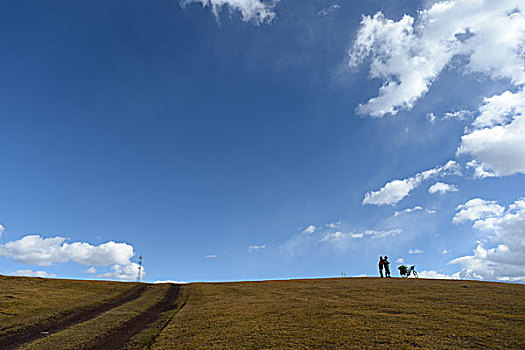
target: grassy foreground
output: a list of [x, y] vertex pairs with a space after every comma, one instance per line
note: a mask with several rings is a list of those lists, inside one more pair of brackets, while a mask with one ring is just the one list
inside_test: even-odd
[[[122, 335], [126, 330], [131, 336], [122, 347], [129, 349], [274, 349], [421, 348], [455, 349], [488, 348], [525, 349], [525, 285], [466, 281], [451, 281], [418, 279], [338, 278], [329, 279], [226, 283], [194, 283], [183, 286], [174, 308], [163, 308], [170, 303], [164, 301], [171, 285], [140, 285], [144, 292], [134, 299], [106, 310], [94, 318], [70, 325], [65, 329], [25, 344], [21, 348], [50, 349], [90, 349], [102, 339], [114, 339], [113, 334]], [[136, 283], [103, 282], [11, 277], [0, 277], [0, 349], [3, 334], [19, 331], [23, 332], [28, 326], [43, 325], [50, 320], [59, 319], [80, 308], [98, 305], [135, 287]], [[147, 314], [153, 305], [159, 305], [158, 314], [148, 323], [136, 322], [138, 329], [125, 326], [138, 316]]]
[[230, 349], [264, 349], [287, 348], [291, 349], [404, 348], [416, 347], [431, 348], [525, 348], [525, 285], [465, 281], [453, 281], [414, 279], [347, 278], [343, 279], [330, 279], [204, 284], [199, 283], [186, 285], [184, 289], [186, 303], [156, 339], [152, 349], [202, 349], [207, 348]]
[[131, 289], [138, 284], [131, 283], [96, 281], [87, 281], [2, 276], [0, 274], [0, 336], [12, 332], [62, 317], [75, 310], [95, 305], [115, 297]]
[[67, 329], [18, 348], [21, 350], [25, 349], [46, 350], [68, 350], [81, 349], [85, 344], [89, 344], [93, 342], [98, 338], [103, 337], [114, 328], [118, 327], [149, 308], [162, 299], [170, 285], [165, 284], [161, 285], [150, 285], [144, 294], [139, 298], [120, 306], [110, 310], [95, 318], [85, 322], [73, 326]]

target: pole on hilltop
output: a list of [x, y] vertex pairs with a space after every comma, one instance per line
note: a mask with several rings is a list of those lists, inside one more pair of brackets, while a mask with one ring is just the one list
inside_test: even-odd
[[142, 274], [142, 260], [143, 258], [141, 254], [139, 257], [138, 277], [138, 282], [142, 281], [141, 280]]

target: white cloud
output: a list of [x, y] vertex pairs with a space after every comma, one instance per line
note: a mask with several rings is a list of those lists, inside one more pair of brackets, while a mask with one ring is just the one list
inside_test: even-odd
[[459, 274], [463, 278], [468, 278], [517, 282], [525, 282], [525, 198], [516, 201], [503, 211], [494, 202], [484, 201], [494, 206], [494, 210], [469, 215], [467, 219], [474, 222], [473, 227], [480, 232], [487, 234], [487, 240], [494, 245], [490, 248], [485, 248], [483, 244], [479, 242], [472, 255], [460, 257], [453, 260], [449, 263], [461, 265], [462, 269]]
[[463, 109], [451, 112], [445, 112], [442, 117], [438, 117], [432, 112], [428, 113], [427, 116], [431, 124], [435, 124], [436, 121], [441, 120], [450, 120], [448, 119], [464, 120], [472, 116], [474, 112], [467, 110]]
[[[111, 272], [104, 273], [97, 276], [97, 277], [102, 278], [114, 280], [114, 279], [119, 280], [134, 280], [138, 279], [140, 265], [136, 263], [130, 263], [125, 265], [113, 265], [111, 268]], [[145, 267], [142, 267], [141, 276], [142, 277], [146, 275]]]
[[450, 175], [460, 175], [460, 165], [456, 162], [451, 160], [442, 166], [438, 166], [432, 169], [421, 172], [412, 177], [401, 180], [394, 180], [388, 183], [382, 188], [380, 190], [367, 192], [363, 201], [363, 205], [367, 204], [378, 205], [394, 205], [409, 195], [411, 191], [420, 185], [424, 181], [432, 178]]
[[264, 245], [253, 245], [248, 247], [249, 252], [250, 251], [254, 251], [261, 250], [266, 248], [266, 245], [262, 244]]
[[416, 206], [412, 208], [408, 208], [401, 211], [395, 211], [394, 216], [396, 217], [402, 215], [411, 213], [416, 211], [420, 211], [424, 209], [420, 206]]
[[435, 279], [460, 279], [460, 277], [459, 273], [455, 273], [451, 275], [449, 275], [441, 273], [431, 270], [427, 271], [425, 270], [417, 273], [420, 278]]
[[335, 228], [341, 224], [341, 221], [337, 221], [339, 222], [332, 222], [324, 225], [327, 227], [330, 228]]
[[408, 253], [411, 254], [420, 254], [424, 252], [423, 250], [419, 249], [409, 249]]
[[401, 264], [405, 263], [404, 259], [402, 258], [398, 258], [396, 261], [396, 263], [401, 263]]
[[335, 232], [333, 233], [326, 233], [322, 239], [321, 238], [321, 242], [335, 242], [344, 240], [349, 239], [356, 239], [363, 238], [365, 234], [361, 233], [351, 233]]
[[312, 234], [316, 231], [317, 227], [313, 225], [309, 225], [307, 228], [302, 231], [302, 234], [305, 235]]
[[471, 155], [477, 161], [469, 164], [476, 170], [476, 177], [502, 176], [517, 173], [525, 174], [525, 91], [521, 90], [515, 93], [507, 91], [502, 94], [493, 96], [484, 100], [484, 104], [479, 108], [480, 114], [473, 123], [474, 130], [468, 131], [462, 136], [460, 145], [457, 151], [457, 155]]
[[450, 251], [447, 249], [445, 248], [441, 250], [441, 254], [444, 255], [448, 254]]
[[5, 230], [4, 226], [2, 225], [0, 225], [0, 238]]
[[404, 231], [400, 229], [393, 229], [391, 230], [367, 230], [363, 232], [354, 233], [348, 232], [350, 233], [338, 232], [326, 233], [321, 240], [321, 242], [334, 242], [346, 240], [351, 239], [358, 239], [365, 238], [377, 239], [389, 237], [394, 237], [399, 235]]
[[43, 266], [49, 266], [55, 263], [65, 263], [70, 261], [84, 265], [107, 266], [115, 264], [122, 265], [129, 264], [130, 259], [134, 254], [132, 245], [124, 243], [116, 243], [112, 241], [96, 246], [83, 242], [66, 243], [67, 239], [63, 237], [43, 238], [38, 235], [28, 235], [16, 241], [13, 241], [0, 245], [0, 256], [12, 257], [14, 261], [21, 263]]
[[418, 182], [413, 178], [410, 178], [402, 180], [394, 180], [386, 184], [384, 187], [377, 191], [371, 191], [366, 194], [363, 200], [363, 205], [367, 204], [378, 205], [393, 205], [400, 201], [407, 196], [412, 190], [418, 186]]
[[340, 5], [336, 4], [333, 4], [327, 8], [323, 9], [317, 13], [320, 14], [318, 15], [325, 16], [334, 13], [340, 8]]
[[52, 273], [48, 273], [44, 271], [38, 270], [40, 271], [34, 271], [29, 269], [25, 269], [23, 270], [18, 270], [14, 272], [11, 273], [12, 275], [17, 276], [36, 277], [40, 277], [44, 278], [51, 277], [56, 277], [56, 274]]
[[91, 274], [97, 273], [97, 271], [95, 267], [91, 267], [87, 269], [86, 268], [85, 272]]
[[218, 255], [212, 254], [210, 255], [206, 255], [205, 258], [210, 259], [218, 258]]
[[219, 14], [222, 8], [225, 7], [229, 9], [230, 13], [236, 12], [237, 11], [241, 13], [242, 19], [246, 22], [250, 21], [256, 24], [267, 23], [271, 23], [275, 16], [273, 9], [278, 1], [278, 0], [267, 1], [257, 0], [181, 0], [180, 2], [182, 6], [192, 3], [201, 3], [203, 7], [210, 7], [218, 22], [219, 20]]
[[465, 60], [465, 73], [482, 73], [493, 79], [508, 79], [515, 85], [525, 84], [525, 68], [523, 64], [525, 53], [525, 6], [522, 0], [451, 0], [434, 3], [430, 8], [420, 11], [416, 21], [412, 16], [404, 15], [398, 22], [388, 19], [380, 12], [373, 16], [364, 16], [352, 47], [349, 51], [349, 65], [355, 67], [371, 55], [370, 76], [384, 81], [378, 96], [370, 99], [367, 103], [358, 106], [357, 112], [375, 117], [381, 117], [388, 113], [394, 115], [400, 110], [410, 110], [418, 99], [425, 95], [432, 83], [455, 56], [462, 56]]
[[483, 165], [476, 160], [472, 160], [467, 163], [466, 166], [469, 169], [473, 169], [474, 171], [474, 175], [473, 173], [474, 178], [479, 179], [491, 177], [496, 177], [497, 175], [493, 172], [484, 168]]
[[376, 239], [390, 237], [394, 237], [399, 235], [404, 231], [401, 229], [393, 229], [391, 230], [386, 230], [380, 231], [372, 230], [368, 230], [364, 232], [365, 236], [370, 236], [370, 238]]
[[445, 112], [443, 118], [443, 119], [447, 120], [448, 119], [453, 119], [464, 120], [471, 116], [472, 116], [473, 112], [472, 111], [461, 109], [463, 110], [460, 110], [452, 112]]
[[504, 207], [501, 206], [494, 201], [489, 201], [482, 199], [478, 198], [474, 198], [463, 204], [456, 206], [457, 213], [451, 221], [456, 224], [460, 224], [469, 221], [474, 221], [487, 218], [500, 216], [504, 211]]
[[433, 194], [437, 193], [444, 194], [448, 192], [457, 192], [458, 190], [457, 186], [440, 182], [437, 182], [429, 188], [428, 193]]

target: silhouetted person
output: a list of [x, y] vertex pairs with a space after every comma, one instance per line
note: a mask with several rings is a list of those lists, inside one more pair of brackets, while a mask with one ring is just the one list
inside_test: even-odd
[[389, 264], [390, 264], [388, 260], [388, 258], [386, 255], [383, 260], [383, 263], [385, 271], [385, 277], [391, 277], [390, 274]]
[[380, 256], [379, 262], [378, 266], [379, 266], [380, 277], [382, 278], [384, 277], [383, 275], [384, 261], [382, 256]]

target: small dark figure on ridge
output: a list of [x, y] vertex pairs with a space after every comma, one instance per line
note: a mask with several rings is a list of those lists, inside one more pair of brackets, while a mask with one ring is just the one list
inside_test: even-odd
[[386, 255], [383, 260], [383, 263], [385, 271], [385, 277], [389, 278], [391, 277], [390, 274], [389, 264], [390, 264]]
[[384, 277], [383, 274], [384, 261], [382, 256], [380, 256], [379, 262], [378, 266], [379, 266], [380, 277], [382, 278]]

